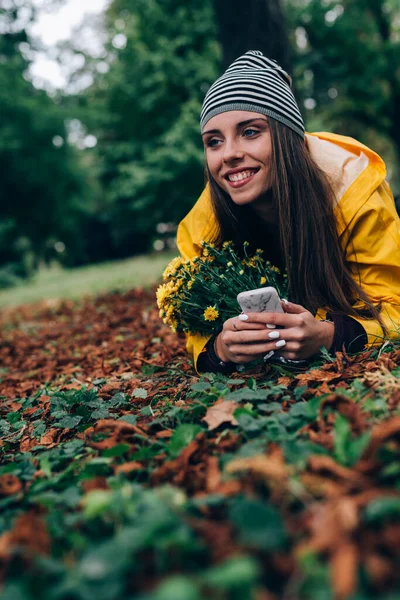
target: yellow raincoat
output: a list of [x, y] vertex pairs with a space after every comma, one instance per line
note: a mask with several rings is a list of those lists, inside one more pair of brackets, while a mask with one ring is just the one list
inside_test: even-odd
[[[375, 304], [382, 303], [381, 317], [388, 330], [388, 337], [397, 338], [400, 334], [400, 221], [397, 214], [392, 193], [385, 179], [386, 169], [384, 162], [377, 154], [362, 144], [351, 138], [323, 132], [306, 135], [306, 142], [313, 159], [328, 176], [335, 192], [336, 200], [335, 214], [340, 242], [346, 253], [346, 259], [357, 281]], [[210, 239], [215, 222], [207, 186], [196, 203], [179, 225], [177, 236], [178, 247], [183, 259], [191, 259], [200, 254], [200, 242]], [[376, 320], [357, 318], [367, 332], [369, 345], [381, 344], [383, 340], [382, 328]], [[198, 358], [209, 338], [198, 335], [187, 335], [187, 351], [193, 355], [195, 367]], [[320, 307], [315, 318], [325, 319], [326, 309]], [[346, 243], [351, 237], [351, 244]]]

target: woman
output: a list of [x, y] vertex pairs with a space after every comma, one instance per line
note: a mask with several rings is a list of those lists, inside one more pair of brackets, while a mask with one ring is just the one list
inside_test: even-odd
[[327, 133], [305, 134], [303, 120], [292, 92], [290, 78], [280, 66], [257, 51], [249, 51], [235, 61], [207, 92], [201, 114], [201, 127], [206, 159], [207, 186], [197, 203], [179, 225], [177, 241], [182, 258], [190, 259], [199, 254], [201, 241], [206, 240], [220, 244], [225, 240], [234, 240], [239, 248], [246, 239], [254, 248], [263, 248], [265, 258], [288, 272], [290, 303], [284, 303], [285, 313], [242, 314], [225, 322], [222, 331], [211, 339], [196, 335], [188, 335], [187, 348], [193, 355], [197, 371], [231, 372], [236, 365], [274, 354], [290, 360], [304, 360], [316, 355], [322, 346], [330, 350], [360, 351], [367, 345], [382, 343], [383, 338], [397, 338], [400, 321], [400, 225], [391, 191], [385, 180], [386, 170], [382, 159], [368, 148], [351, 138]]

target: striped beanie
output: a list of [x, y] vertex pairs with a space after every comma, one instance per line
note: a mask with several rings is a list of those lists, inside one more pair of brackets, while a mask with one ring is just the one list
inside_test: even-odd
[[207, 92], [203, 103], [200, 120], [201, 130], [214, 115], [233, 110], [242, 110], [256, 112], [273, 118], [290, 128], [304, 139], [305, 131], [302, 117], [291, 88], [291, 78], [278, 64], [275, 60], [266, 58], [260, 51], [249, 51], [235, 60], [222, 76], [213, 83]]

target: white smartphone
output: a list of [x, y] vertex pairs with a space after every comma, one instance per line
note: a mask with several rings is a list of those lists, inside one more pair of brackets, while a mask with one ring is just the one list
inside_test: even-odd
[[281, 301], [275, 287], [264, 287], [266, 288], [261, 288], [242, 292], [237, 295], [237, 300], [243, 312], [276, 312], [283, 313], [284, 311], [281, 305]]

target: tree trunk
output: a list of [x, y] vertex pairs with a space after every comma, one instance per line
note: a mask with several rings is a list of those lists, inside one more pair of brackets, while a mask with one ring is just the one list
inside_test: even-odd
[[280, 4], [280, 0], [214, 0], [214, 7], [218, 26], [219, 38], [223, 52], [223, 68], [225, 69], [238, 57], [249, 50], [261, 50], [265, 56], [276, 60], [286, 70], [290, 71], [291, 64], [290, 55], [290, 50], [285, 20]]

